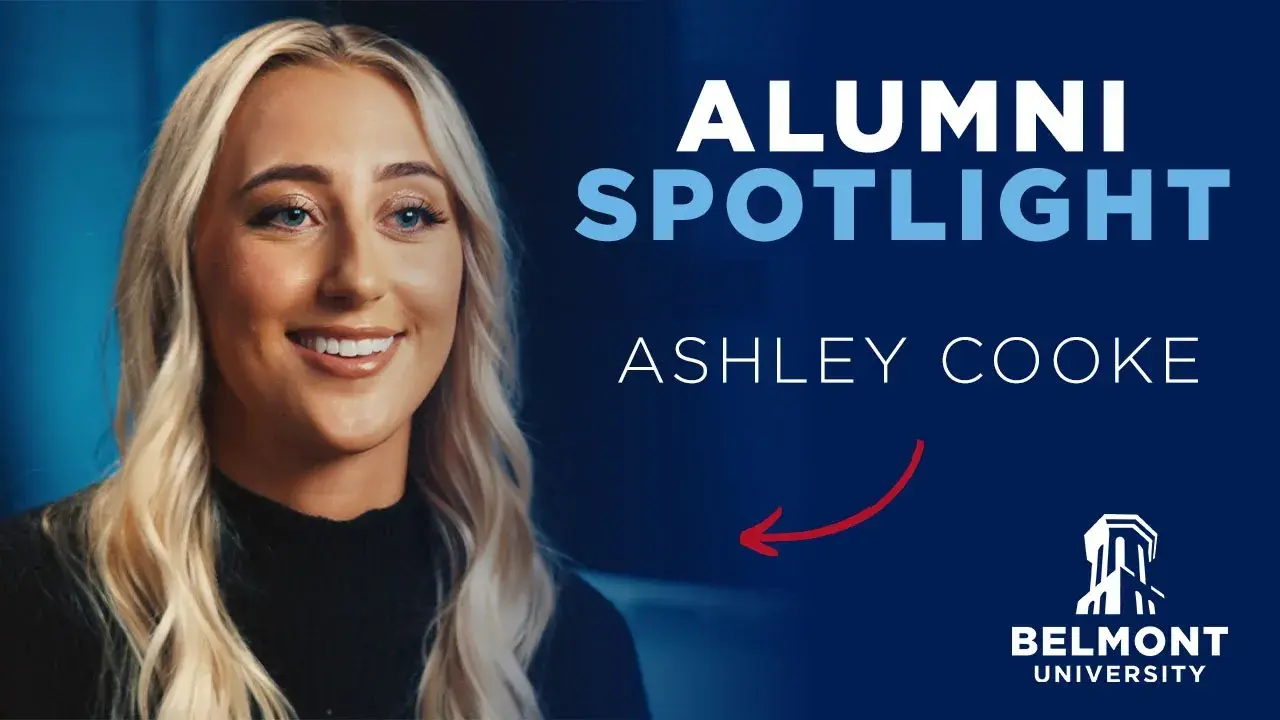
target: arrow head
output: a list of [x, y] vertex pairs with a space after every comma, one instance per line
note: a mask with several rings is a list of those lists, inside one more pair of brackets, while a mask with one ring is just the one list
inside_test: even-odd
[[766, 532], [775, 524], [782, 514], [782, 508], [778, 507], [774, 512], [757, 524], [742, 531], [740, 535], [740, 544], [747, 548], [767, 557], [778, 557], [778, 550], [766, 544], [767, 537]]

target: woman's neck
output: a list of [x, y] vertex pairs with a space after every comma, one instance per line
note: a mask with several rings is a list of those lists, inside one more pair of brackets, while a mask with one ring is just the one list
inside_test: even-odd
[[369, 511], [393, 506], [404, 495], [412, 426], [406, 424], [378, 445], [358, 453], [316, 453], [282, 444], [277, 436], [263, 432], [255, 432], [242, 423], [220, 422], [214, 416], [209, 424], [209, 443], [213, 462], [227, 478], [253, 492], [301, 513], [336, 520], [348, 520]]

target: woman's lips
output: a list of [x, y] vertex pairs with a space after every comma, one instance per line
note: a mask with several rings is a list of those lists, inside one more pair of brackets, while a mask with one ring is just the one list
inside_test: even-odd
[[347, 379], [358, 379], [374, 376], [380, 372], [390, 363], [400, 344], [403, 336], [399, 334], [382, 339], [366, 338], [359, 340], [332, 335], [291, 334], [288, 339], [309, 367], [332, 376]]

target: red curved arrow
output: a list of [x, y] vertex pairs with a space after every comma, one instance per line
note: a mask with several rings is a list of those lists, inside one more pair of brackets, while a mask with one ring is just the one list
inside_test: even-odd
[[892, 501], [906, 485], [914, 473], [920, 461], [924, 447], [923, 440], [917, 440], [914, 452], [908, 466], [896, 484], [874, 504], [850, 517], [838, 522], [812, 530], [781, 533], [766, 533], [782, 515], [782, 506], [778, 508], [761, 522], [743, 531], [740, 535], [740, 543], [745, 547], [766, 556], [773, 557], [778, 556], [778, 551], [766, 543], [803, 541], [836, 534], [853, 527], [875, 515]]

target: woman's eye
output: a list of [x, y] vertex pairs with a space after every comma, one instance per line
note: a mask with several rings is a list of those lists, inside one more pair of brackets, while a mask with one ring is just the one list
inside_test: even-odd
[[392, 230], [402, 233], [420, 233], [447, 221], [442, 214], [429, 205], [415, 204], [392, 211], [383, 222], [387, 224]]
[[304, 207], [290, 205], [286, 206], [277, 205], [265, 208], [250, 220], [249, 224], [256, 228], [292, 231], [306, 229], [315, 223], [312, 213]]
[[393, 218], [398, 228], [402, 230], [411, 230], [418, 226], [423, 220], [423, 214], [421, 209], [417, 208], [405, 208], [394, 213]]
[[277, 218], [284, 226], [292, 228], [301, 227], [306, 221], [308, 217], [306, 211], [300, 208], [289, 208], [278, 213]]

